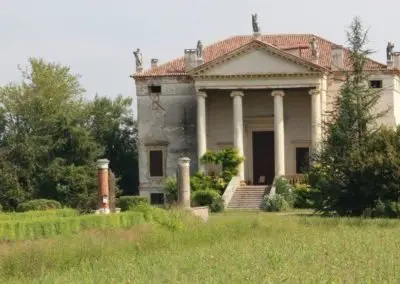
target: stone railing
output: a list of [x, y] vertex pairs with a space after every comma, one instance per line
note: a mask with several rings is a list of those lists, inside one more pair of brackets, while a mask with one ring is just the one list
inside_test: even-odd
[[224, 208], [227, 208], [236, 190], [240, 185], [240, 179], [238, 176], [234, 176], [228, 184], [222, 196], [222, 197], [224, 204]]
[[305, 176], [302, 174], [294, 174], [292, 175], [285, 175], [284, 177], [288, 182], [290, 185], [294, 185], [300, 183], [304, 183], [305, 181]]

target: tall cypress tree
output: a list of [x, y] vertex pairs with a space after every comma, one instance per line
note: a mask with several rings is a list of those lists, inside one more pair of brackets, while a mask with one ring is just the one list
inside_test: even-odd
[[368, 153], [365, 147], [373, 133], [378, 130], [377, 119], [385, 114], [387, 110], [383, 111], [377, 111], [376, 107], [381, 95], [381, 90], [370, 88], [368, 74], [365, 70], [368, 57], [372, 52], [365, 48], [367, 41], [367, 33], [363, 28], [359, 17], [354, 19], [347, 34], [348, 44], [345, 59], [350, 63], [351, 69], [343, 71], [344, 80], [339, 93], [334, 102], [333, 111], [329, 113], [323, 128], [325, 133], [321, 149], [313, 158], [315, 163], [310, 173], [310, 184], [319, 190], [319, 210], [326, 211], [335, 211], [342, 215], [360, 215], [364, 209], [370, 205], [371, 201], [367, 192], [371, 189], [363, 183], [362, 176], [363, 162]]

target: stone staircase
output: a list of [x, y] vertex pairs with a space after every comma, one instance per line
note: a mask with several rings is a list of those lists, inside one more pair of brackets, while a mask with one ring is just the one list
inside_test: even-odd
[[270, 190], [270, 186], [263, 185], [261, 186], [242, 186], [236, 189], [236, 190], [227, 208], [228, 209], [260, 209], [263, 198], [266, 193]]

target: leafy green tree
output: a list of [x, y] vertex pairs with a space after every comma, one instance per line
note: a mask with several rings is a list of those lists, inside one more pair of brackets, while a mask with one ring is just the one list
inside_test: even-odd
[[132, 99], [119, 96], [113, 100], [103, 97], [96, 96], [91, 105], [91, 129], [96, 141], [104, 147], [105, 157], [110, 160], [110, 166], [114, 173], [119, 177], [118, 182], [119, 187], [124, 192], [122, 193], [131, 195], [138, 194], [138, 165], [137, 142], [137, 129], [136, 122], [133, 117], [132, 108]]
[[47, 62], [41, 59], [30, 58], [28, 67], [22, 72], [22, 82], [0, 87], [0, 201], [5, 209], [15, 209], [21, 203], [27, 200], [41, 198], [58, 200], [65, 205], [87, 210], [95, 206], [97, 194], [97, 185], [95, 161], [105, 156], [111, 160], [111, 166], [117, 174], [122, 176], [124, 187], [131, 186], [135, 191], [137, 182], [136, 127], [130, 112], [130, 100], [119, 97], [114, 101], [110, 99], [97, 97], [93, 102], [84, 101], [82, 97], [84, 90], [80, 84], [78, 76], [71, 73], [69, 67]]
[[[309, 175], [309, 181], [311, 185], [319, 190], [319, 201], [317, 205], [318, 209], [324, 211], [334, 211], [341, 215], [360, 215], [368, 208], [373, 208], [380, 198], [387, 198], [387, 186], [398, 178], [392, 174], [391, 178], [381, 176], [384, 164], [390, 168], [392, 173], [397, 170], [397, 162], [393, 156], [384, 158], [385, 153], [394, 145], [378, 150], [372, 145], [379, 140], [377, 135], [382, 135], [381, 129], [377, 124], [377, 119], [383, 116], [388, 110], [378, 112], [376, 107], [381, 95], [381, 91], [370, 87], [367, 73], [365, 69], [367, 58], [372, 52], [364, 47], [367, 41], [367, 34], [363, 29], [359, 19], [355, 18], [352, 23], [348, 34], [349, 50], [349, 58], [352, 68], [352, 72], [344, 72], [345, 78], [334, 106], [333, 111], [324, 126], [326, 135], [320, 151], [313, 156], [314, 163]], [[392, 185], [389, 191], [395, 190]]]

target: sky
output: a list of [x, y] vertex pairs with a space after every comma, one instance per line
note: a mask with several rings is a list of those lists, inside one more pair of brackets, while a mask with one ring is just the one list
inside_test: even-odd
[[272, 1], [266, 0], [91, 0], [0, 0], [0, 85], [20, 81], [21, 77], [17, 65], [25, 66], [29, 57], [36, 57], [70, 66], [73, 73], [82, 75], [81, 82], [86, 90], [86, 98], [92, 98], [96, 93], [103, 96], [115, 97], [119, 94], [135, 98], [135, 84], [129, 76], [135, 69], [133, 50], [139, 47], [142, 51], [145, 69], [149, 67], [151, 58], [159, 58], [159, 64], [183, 55], [184, 48], [195, 48], [197, 40], [202, 40], [204, 46], [234, 35], [252, 35], [251, 14], [257, 12], [262, 34], [295, 33], [312, 33], [339, 44], [346, 44], [346, 31], [354, 16], [359, 16], [365, 28], [369, 29], [369, 47], [376, 52], [371, 58], [385, 63], [387, 41], [395, 42], [395, 50], [400, 50], [400, 41], [399, 18], [400, 0], [386, 0], [381, 2], [374, 0], [301, 0]]

